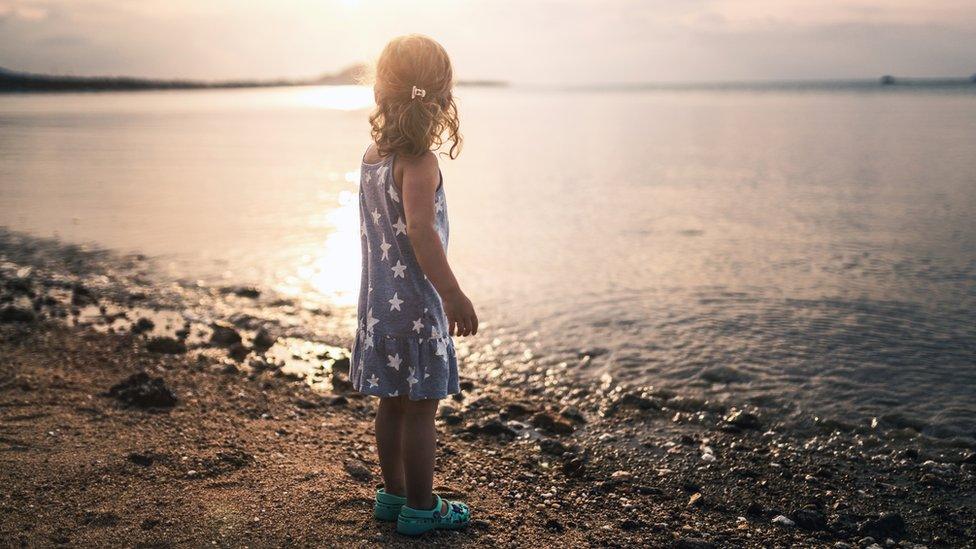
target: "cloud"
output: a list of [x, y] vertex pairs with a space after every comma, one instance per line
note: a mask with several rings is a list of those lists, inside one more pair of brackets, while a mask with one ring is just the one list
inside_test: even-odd
[[15, 18], [26, 21], [38, 21], [46, 19], [49, 14], [48, 9], [37, 3], [21, 0], [7, 0], [0, 3], [0, 19], [4, 19]]

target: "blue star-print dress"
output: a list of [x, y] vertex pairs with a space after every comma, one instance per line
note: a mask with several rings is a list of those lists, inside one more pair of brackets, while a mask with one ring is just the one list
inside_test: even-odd
[[[411, 400], [438, 399], [459, 392], [457, 358], [440, 297], [421, 269], [406, 233], [406, 221], [402, 201], [394, 181], [393, 169], [394, 155], [390, 154], [377, 164], [362, 163], [359, 196], [361, 229], [362, 273], [358, 309], [358, 324], [352, 352], [349, 376], [354, 388], [361, 393], [382, 397], [408, 396]], [[435, 220], [437, 232], [446, 251], [448, 243], [449, 226], [442, 176], [435, 194]]]

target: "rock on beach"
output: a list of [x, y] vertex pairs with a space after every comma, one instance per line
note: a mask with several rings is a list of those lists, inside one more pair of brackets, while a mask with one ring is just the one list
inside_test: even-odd
[[111, 387], [103, 396], [111, 397], [128, 406], [146, 409], [151, 408], [170, 408], [176, 405], [177, 399], [173, 393], [165, 384], [164, 379], [157, 377], [153, 378], [143, 371], [130, 376], [121, 382]]

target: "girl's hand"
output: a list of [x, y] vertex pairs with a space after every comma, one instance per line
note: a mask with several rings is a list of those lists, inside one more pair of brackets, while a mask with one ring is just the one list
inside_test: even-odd
[[447, 295], [442, 297], [444, 308], [448, 321], [450, 335], [464, 336], [477, 334], [478, 326], [478, 319], [472, 303], [462, 291], [458, 290], [455, 292], [451, 292]]

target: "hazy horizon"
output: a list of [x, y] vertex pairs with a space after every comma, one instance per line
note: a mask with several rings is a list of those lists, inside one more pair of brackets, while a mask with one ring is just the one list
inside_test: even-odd
[[959, 0], [852, 1], [827, 5], [803, 0], [712, 0], [594, 2], [590, 0], [521, 3], [483, 0], [400, 3], [383, 0], [261, 2], [244, 6], [225, 0], [202, 4], [185, 1], [128, 3], [117, 0], [0, 0], [0, 66], [16, 71], [85, 76], [123, 75], [143, 78], [219, 80], [286, 78], [307, 78], [373, 59], [389, 37], [410, 32], [425, 33], [441, 41], [453, 56], [459, 79], [490, 79], [532, 84], [661, 83], [730, 81], [860, 79], [889, 74], [914, 77], [970, 76], [976, 69], [976, 4]]

